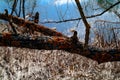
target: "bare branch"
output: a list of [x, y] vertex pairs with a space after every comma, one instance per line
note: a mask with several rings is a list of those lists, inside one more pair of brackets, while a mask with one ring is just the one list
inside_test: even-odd
[[14, 2], [12, 6], [12, 8], [11, 15], [12, 15], [16, 8], [18, 0], [14, 0]]
[[[102, 12], [98, 14], [89, 16], [86, 16], [86, 18], [92, 18], [103, 15], [105, 13], [120, 3], [120, 1], [116, 2], [116, 3], [112, 5], [108, 8]], [[73, 18], [75, 19], [70, 19], [57, 21], [51, 21], [39, 22], [43, 24], [50, 23], [59, 23], [72, 21], [81, 20], [83, 18]]]

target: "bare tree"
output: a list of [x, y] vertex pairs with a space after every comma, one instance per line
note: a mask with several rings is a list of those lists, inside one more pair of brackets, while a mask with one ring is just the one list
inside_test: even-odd
[[25, 0], [22, 0], [22, 7], [23, 17], [25, 20]]
[[80, 4], [79, 0], [75, 0], [76, 3], [80, 14], [86, 28], [85, 41], [84, 47], [87, 48], [88, 47], [89, 39], [90, 30], [90, 26], [87, 21], [83, 11], [82, 8], [81, 4]]
[[14, 0], [14, 2], [12, 6], [11, 16], [13, 13], [14, 13], [18, 2], [18, 0]]

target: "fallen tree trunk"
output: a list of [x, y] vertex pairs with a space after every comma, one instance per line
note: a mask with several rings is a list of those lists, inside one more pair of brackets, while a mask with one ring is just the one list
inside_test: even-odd
[[13, 23], [14, 23], [20, 27], [21, 25], [21, 27], [25, 27], [35, 30], [33, 31], [37, 31], [43, 33], [44, 35], [55, 36], [62, 36], [67, 37], [61, 33], [46, 27], [42, 25], [37, 24], [27, 20], [25, 20], [21, 18], [15, 17], [16, 16], [2, 14], [0, 12], [0, 19], [2, 19], [8, 21], [11, 19], [12, 19]]
[[[70, 40], [71, 39], [65, 36], [61, 33], [53, 30], [44, 26], [40, 25], [34, 23], [29, 21], [25, 21], [25, 20], [14, 16], [8, 15], [8, 16], [4, 14], [0, 14], [0, 19], [2, 19], [8, 21], [10, 20], [8, 19], [12, 19], [13, 23], [14, 23], [19, 26], [28, 27], [28, 28], [31, 27], [36, 31], [40, 32], [46, 35], [50, 35], [49, 36], [39, 37], [34, 38], [32, 37], [22, 36], [24, 35], [12, 34], [6, 33], [0, 34], [0, 46], [4, 46], [17, 47], [24, 48], [37, 49], [42, 50], [40, 49], [51, 50], [63, 50], [67, 51], [71, 53], [74, 53], [79, 54], [88, 58], [90, 58], [97, 61], [99, 63], [116, 61], [120, 61], [120, 50], [103, 50], [105, 51], [97, 49], [88, 47], [88, 49], [84, 49], [83, 46], [84, 45], [80, 42], [77, 43], [79, 44], [75, 44]], [[49, 37], [50, 36], [52, 37]]]
[[35, 37], [31, 37], [17, 34], [6, 33], [2, 33], [1, 35], [0, 33], [0, 46], [8, 46], [17, 47], [24, 48], [39, 49], [52, 50], [56, 49], [63, 50], [71, 48], [70, 49], [74, 46], [70, 46], [73, 44], [71, 43], [70, 43], [68, 38], [60, 37], [53, 36], [49, 37], [50, 36], [37, 37], [39, 36]]
[[109, 62], [116, 61], [120, 61], [120, 50], [113, 50], [105, 51], [92, 48], [91, 48], [84, 50], [83, 48], [83, 44], [79, 43], [80, 44], [76, 44], [72, 43], [70, 39], [69, 38], [61, 37], [52, 36], [50, 37], [46, 36], [42, 37], [38, 37], [34, 38], [21, 35], [12, 34], [4, 33], [2, 34], [0, 34], [0, 46], [4, 46], [17, 47], [24, 48], [37, 49], [42, 50], [40, 49], [51, 50], [64, 50], [70, 52], [70, 53], [79, 54], [88, 58], [90, 58], [97, 61], [99, 63]]

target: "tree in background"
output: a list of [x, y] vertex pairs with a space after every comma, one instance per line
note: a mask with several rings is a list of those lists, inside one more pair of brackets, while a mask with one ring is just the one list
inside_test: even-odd
[[[25, 20], [25, 16], [28, 14], [32, 15], [36, 6], [36, 0], [5, 0], [5, 1], [9, 6], [9, 7], [11, 10], [10, 14], [13, 15], [17, 15], [15, 16], [21, 17], [22, 16]], [[30, 8], [30, 12], [29, 10]], [[29, 5], [29, 6], [28, 7], [28, 5]], [[30, 5], [31, 5], [31, 6], [30, 7]]]

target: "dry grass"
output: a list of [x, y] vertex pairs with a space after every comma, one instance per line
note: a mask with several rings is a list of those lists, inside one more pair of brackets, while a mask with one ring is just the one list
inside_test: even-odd
[[120, 22], [112, 22], [100, 20], [97, 20], [94, 24], [93, 30], [94, 36], [95, 34], [94, 40], [92, 45], [98, 47], [98, 48], [107, 49], [120, 49], [119, 47], [120, 45], [120, 37], [119, 39], [120, 35], [119, 37], [120, 33]]

